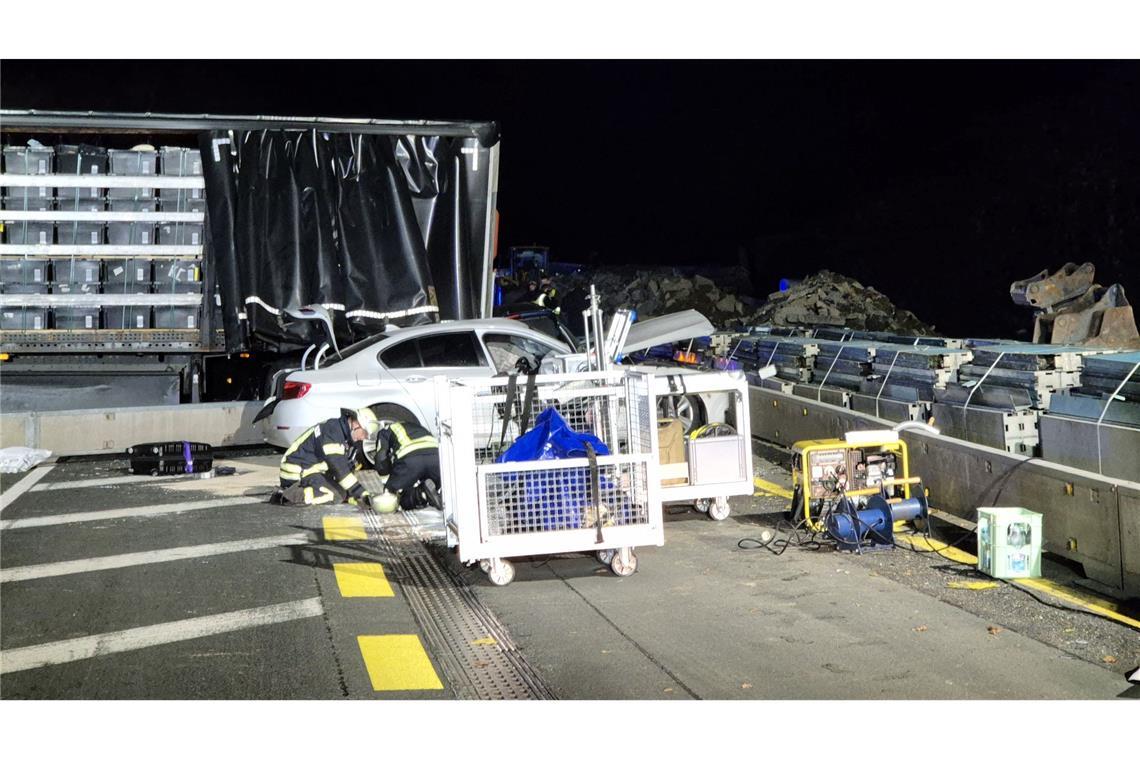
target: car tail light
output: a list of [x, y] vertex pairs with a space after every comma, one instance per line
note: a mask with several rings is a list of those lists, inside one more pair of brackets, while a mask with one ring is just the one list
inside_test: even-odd
[[281, 399], [283, 400], [298, 399], [303, 397], [308, 393], [312, 386], [308, 383], [289, 381], [285, 381]]

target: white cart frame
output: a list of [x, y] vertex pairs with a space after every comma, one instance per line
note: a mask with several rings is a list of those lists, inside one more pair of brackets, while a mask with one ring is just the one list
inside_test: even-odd
[[[629, 575], [636, 570], [635, 546], [664, 545], [658, 457], [657, 419], [653, 376], [638, 370], [536, 375], [530, 421], [551, 404], [557, 406], [573, 430], [597, 435], [612, 452], [595, 460], [603, 479], [601, 540], [589, 490], [590, 461], [583, 458], [495, 464], [496, 456], [511, 445], [519, 433], [515, 422], [502, 429], [508, 378], [436, 380], [444, 516], [449, 547], [458, 547], [459, 559], [468, 565], [477, 561], [495, 585], [504, 585], [513, 579], [513, 567], [506, 558], [575, 552], [593, 552], [618, 575]], [[527, 377], [517, 377], [516, 404], [525, 398]], [[534, 494], [542, 494], [539, 504], [533, 502]]]
[[[730, 510], [728, 499], [732, 496], [752, 495], [754, 491], [748, 385], [742, 374], [734, 372], [708, 372], [671, 375], [657, 372], [654, 378], [655, 396], [725, 393], [729, 395], [736, 435], [693, 440], [685, 439], [687, 483], [660, 487], [663, 503], [690, 503], [714, 520], [722, 520], [728, 517]], [[714, 457], [721, 460], [715, 468], [702, 468], [696, 456], [702, 447], [715, 447]], [[662, 479], [672, 479], [674, 475], [667, 466], [662, 468]]]

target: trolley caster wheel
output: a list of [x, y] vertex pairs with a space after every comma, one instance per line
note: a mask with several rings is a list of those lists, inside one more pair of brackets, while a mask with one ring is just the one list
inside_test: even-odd
[[515, 570], [513, 564], [505, 560], [499, 560], [491, 563], [487, 576], [492, 583], [497, 586], [503, 586], [507, 585], [513, 581], [515, 574]]
[[708, 515], [712, 520], [719, 521], [726, 519], [730, 513], [730, 506], [727, 498], [718, 498], [708, 506]]
[[604, 565], [610, 565], [617, 550], [612, 549], [604, 549], [596, 552], [596, 557], [599, 562]]
[[489, 573], [491, 568], [491, 561], [486, 559], [482, 559], [484, 560], [479, 560], [478, 565], [481, 571], [485, 573]]
[[615, 551], [609, 563], [612, 572], [619, 577], [626, 577], [632, 575], [637, 569], [638, 559], [631, 549]]
[[711, 504], [711, 500], [707, 499], [697, 499], [694, 503], [694, 509], [699, 512], [704, 513], [708, 513]]

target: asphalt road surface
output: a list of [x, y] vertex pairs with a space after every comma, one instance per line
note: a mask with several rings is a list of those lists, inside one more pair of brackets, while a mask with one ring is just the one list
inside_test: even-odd
[[[665, 546], [640, 548], [638, 573], [617, 578], [588, 554], [519, 560], [515, 582], [499, 588], [438, 545], [411, 560], [389, 537], [408, 532], [404, 515], [365, 519], [352, 507], [286, 508], [264, 503], [275, 480], [276, 456], [233, 457], [237, 476], [186, 480], [128, 477], [122, 459], [58, 463], [21, 494], [18, 477], [4, 476], [0, 535], [0, 696], [7, 699], [451, 699], [476, 697], [500, 667], [537, 677], [533, 693], [565, 699], [966, 698], [1084, 699], [1117, 698], [1129, 689], [1121, 674], [1140, 658], [1140, 633], [1124, 625], [1048, 607], [1005, 587], [954, 595], [945, 582], [956, 575], [942, 558], [896, 550], [869, 557], [791, 547], [781, 555], [736, 546], [783, 507], [776, 496], [735, 500], [732, 516], [720, 523], [685, 508], [667, 507]], [[438, 513], [419, 513], [414, 534], [427, 538], [442, 534]], [[758, 459], [759, 474], [776, 481], [787, 474]], [[447, 581], [443, 589], [424, 567]]]

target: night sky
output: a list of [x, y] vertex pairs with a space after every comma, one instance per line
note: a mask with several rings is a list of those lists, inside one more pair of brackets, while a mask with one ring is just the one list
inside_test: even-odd
[[1094, 261], [1102, 285], [1121, 282], [1134, 300], [1140, 296], [1140, 65], [1132, 62], [329, 62], [4, 62], [0, 77], [3, 108], [16, 108], [494, 120], [501, 124], [500, 246], [546, 243], [560, 260], [606, 263], [728, 264], [749, 262], [757, 294], [773, 290], [780, 276], [802, 276], [825, 266], [874, 286], [948, 335], [1010, 336], [1031, 326], [1031, 314], [1008, 301], [1009, 282], [1067, 262]]

